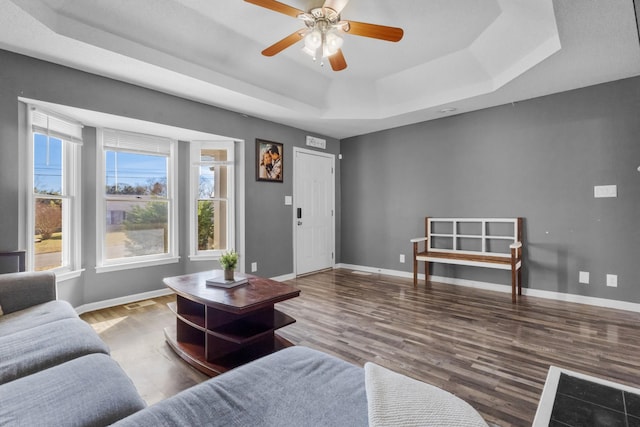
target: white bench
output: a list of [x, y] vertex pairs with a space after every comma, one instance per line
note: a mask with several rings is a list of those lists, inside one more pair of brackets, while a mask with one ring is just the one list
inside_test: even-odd
[[[516, 287], [518, 296], [522, 294], [521, 279], [522, 257], [522, 230], [523, 218], [435, 218], [425, 217], [425, 237], [411, 239], [413, 246], [413, 271], [414, 287], [417, 286], [418, 266], [418, 261], [425, 261], [425, 281], [429, 282], [429, 262], [435, 262], [459, 265], [483, 267], [507, 270], [511, 270], [512, 302], [516, 302]], [[418, 245], [424, 241], [424, 247], [421, 252]]]

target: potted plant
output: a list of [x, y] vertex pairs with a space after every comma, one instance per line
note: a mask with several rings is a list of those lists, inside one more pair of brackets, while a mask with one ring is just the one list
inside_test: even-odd
[[238, 253], [233, 250], [231, 250], [222, 254], [219, 259], [219, 262], [224, 271], [224, 279], [234, 281], [234, 270], [238, 263]]

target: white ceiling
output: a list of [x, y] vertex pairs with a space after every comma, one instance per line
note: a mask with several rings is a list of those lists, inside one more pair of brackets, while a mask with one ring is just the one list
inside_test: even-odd
[[[42, 59], [332, 137], [343, 138], [633, 76], [640, 74], [640, 52], [633, 0], [617, 0], [350, 0], [340, 15], [345, 19], [404, 28], [404, 39], [395, 43], [346, 34], [343, 50], [349, 68], [334, 73], [328, 64], [323, 67], [300, 51], [301, 42], [268, 59], [259, 53], [265, 48], [304, 26], [300, 20], [237, 0], [0, 0], [0, 48]], [[322, 0], [284, 0], [286, 4], [305, 10], [322, 5]], [[454, 112], [440, 112], [447, 107], [457, 108]]]

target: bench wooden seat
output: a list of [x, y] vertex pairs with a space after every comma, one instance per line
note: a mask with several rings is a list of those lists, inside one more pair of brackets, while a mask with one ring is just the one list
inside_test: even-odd
[[[422, 260], [425, 264], [425, 281], [429, 282], [429, 262], [435, 262], [460, 265], [491, 268], [511, 271], [512, 301], [516, 302], [516, 290], [518, 295], [522, 294], [521, 274], [522, 264], [522, 218], [435, 218], [425, 217], [425, 237], [411, 239], [413, 246], [413, 270], [414, 286], [417, 286], [418, 268], [418, 262]], [[424, 241], [424, 249], [420, 251], [419, 246]]]

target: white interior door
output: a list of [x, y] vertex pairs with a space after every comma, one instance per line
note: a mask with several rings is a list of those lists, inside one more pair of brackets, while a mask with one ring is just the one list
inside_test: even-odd
[[296, 274], [298, 275], [333, 267], [334, 263], [335, 237], [335, 159], [334, 155], [298, 148], [294, 148], [294, 229]]

